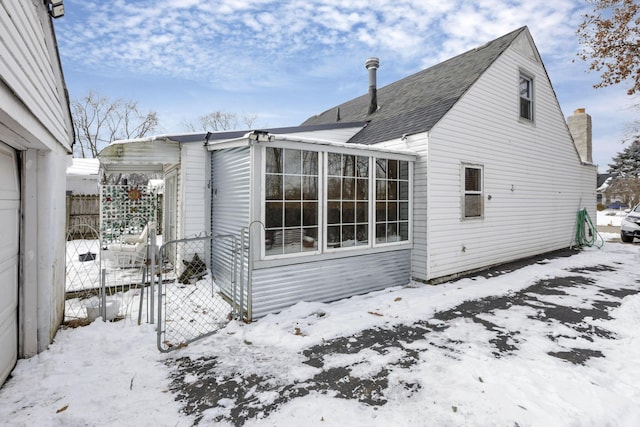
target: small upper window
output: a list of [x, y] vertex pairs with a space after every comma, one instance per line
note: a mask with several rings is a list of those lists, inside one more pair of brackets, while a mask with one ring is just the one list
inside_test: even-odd
[[527, 120], [533, 121], [533, 80], [526, 76], [520, 74], [519, 85], [520, 117]]

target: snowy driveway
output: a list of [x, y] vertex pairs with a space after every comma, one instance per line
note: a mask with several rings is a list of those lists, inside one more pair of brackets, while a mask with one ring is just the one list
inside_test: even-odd
[[[626, 322], [612, 317], [625, 298], [640, 293], [640, 274], [630, 275], [628, 267], [614, 255], [594, 258], [595, 263], [572, 262], [586, 256], [566, 252], [556, 253], [554, 259], [532, 261], [530, 266], [512, 264], [478, 276], [427, 289], [422, 285], [353, 298], [350, 307], [374, 320], [372, 326], [354, 330], [330, 320], [341, 315], [344, 321], [363, 322], [335, 307], [349, 303], [302, 304], [282, 314], [268, 317], [246, 330], [230, 328], [225, 334], [244, 336], [241, 342], [218, 336], [203, 344], [213, 353], [171, 358], [166, 361], [172, 372], [171, 389], [186, 413], [192, 415], [197, 423], [208, 426], [212, 421], [237, 425], [311, 425], [564, 425], [638, 425], [640, 401], [639, 387], [623, 374], [619, 377], [609, 369], [634, 371], [636, 379], [640, 368], [637, 343], [628, 342]], [[463, 290], [477, 296], [441, 310], [450, 299], [440, 292], [454, 293]], [[421, 292], [430, 293], [433, 301], [422, 309], [411, 298]], [[637, 330], [640, 304], [637, 295], [630, 314]], [[494, 294], [482, 296], [481, 286], [491, 286]], [[638, 261], [637, 246], [619, 247], [636, 251], [636, 266]], [[505, 291], [495, 295], [495, 286]]]
[[157, 352], [155, 324], [136, 325], [138, 301], [133, 297], [131, 316], [120, 322], [95, 322], [83, 328], [60, 330], [49, 349], [29, 359], [21, 359], [0, 392], [0, 424], [15, 426], [238, 426], [367, 426], [630, 426], [640, 426], [640, 244], [607, 243], [603, 249], [591, 249], [508, 266], [439, 286], [412, 284], [330, 303], [302, 303], [248, 325], [233, 321], [218, 333], [169, 354]]

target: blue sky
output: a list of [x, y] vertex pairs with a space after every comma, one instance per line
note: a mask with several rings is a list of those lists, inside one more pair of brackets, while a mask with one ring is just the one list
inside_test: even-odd
[[529, 27], [549, 74], [565, 117], [583, 106], [592, 117], [594, 138], [593, 157], [602, 173], [615, 154], [624, 148], [621, 142], [629, 123], [637, 117], [637, 111], [629, 107], [638, 101], [627, 96], [625, 85], [597, 90], [591, 87], [598, 79], [597, 73], [587, 73], [587, 64], [577, 59], [578, 46], [575, 30], [589, 6], [584, 0], [561, 0], [534, 2], [527, 0], [294, 0], [288, 1], [244, 0], [64, 0], [65, 16], [54, 21], [64, 73], [71, 99], [80, 98], [92, 90], [108, 97], [137, 101], [143, 110], [156, 110], [161, 120], [157, 133], [177, 133], [186, 131], [185, 122], [196, 122], [198, 117], [213, 111], [222, 111], [257, 116], [256, 127], [295, 126], [311, 116], [367, 92], [368, 81], [364, 63], [369, 56], [379, 56], [378, 85], [382, 86], [489, 41], [524, 25]]

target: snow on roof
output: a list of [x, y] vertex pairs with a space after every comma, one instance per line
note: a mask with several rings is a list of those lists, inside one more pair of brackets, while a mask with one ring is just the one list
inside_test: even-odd
[[99, 169], [100, 164], [98, 159], [94, 158], [73, 158], [71, 166], [68, 166], [66, 172], [67, 175], [98, 175]]
[[609, 176], [600, 187], [597, 188], [597, 192], [602, 192], [606, 191], [608, 187], [612, 184], [613, 178], [612, 176]]

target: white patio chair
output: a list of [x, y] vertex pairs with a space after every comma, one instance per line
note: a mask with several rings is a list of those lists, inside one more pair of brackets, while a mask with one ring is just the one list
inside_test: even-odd
[[149, 232], [149, 228], [147, 223], [140, 234], [125, 234], [120, 237], [118, 242], [108, 244], [103, 252], [103, 256], [109, 265], [116, 268], [129, 268], [140, 267], [145, 264], [147, 257], [147, 244]]

